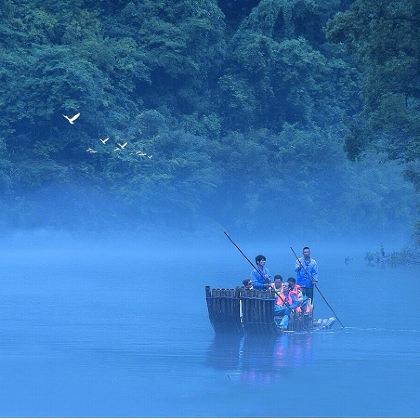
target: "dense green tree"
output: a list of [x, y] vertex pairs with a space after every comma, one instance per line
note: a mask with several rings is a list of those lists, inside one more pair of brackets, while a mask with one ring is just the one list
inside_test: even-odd
[[357, 107], [357, 73], [343, 61], [339, 48], [335, 52], [327, 46], [322, 29], [328, 17], [324, 10], [311, 1], [307, 0], [286, 1], [262, 0], [242, 23], [229, 45], [232, 52], [226, 61], [227, 65], [225, 73], [219, 80], [222, 107], [229, 110], [226, 123], [228, 127], [240, 127], [246, 120], [250, 127], [267, 127], [279, 131], [284, 123], [298, 123], [302, 125], [330, 125], [335, 123], [341, 114], [344, 106]]
[[328, 35], [331, 40], [344, 43], [358, 58], [363, 75], [363, 109], [357, 119], [358, 127], [354, 126], [348, 139], [347, 148], [351, 157], [356, 157], [373, 141], [388, 152], [390, 158], [409, 161], [420, 156], [420, 118], [419, 109], [420, 90], [419, 86], [420, 50], [420, 4], [416, 1], [386, 0], [371, 2], [356, 0], [348, 11], [337, 14], [328, 26]]
[[[326, 1], [302, 0], [219, 1], [213, 0], [73, 0], [6, 0], [0, 3], [0, 102], [3, 111], [0, 121], [0, 189], [3, 226], [102, 226], [106, 221], [131, 228], [133, 219], [152, 224], [175, 221], [189, 228], [204, 220], [251, 230], [273, 230], [273, 226], [261, 226], [260, 219], [274, 220], [294, 231], [302, 229], [300, 217], [312, 221], [319, 231], [361, 230], [377, 222], [384, 231], [389, 221], [405, 222], [412, 217], [411, 187], [393, 172], [403, 170], [413, 179], [418, 179], [417, 143], [418, 93], [416, 89], [418, 46], [412, 19], [417, 19], [414, 2], [379, 2], [377, 6], [365, 1], [331, 0]], [[343, 137], [348, 132], [347, 149], [353, 158], [364, 150], [370, 161], [350, 162], [343, 151]], [[72, 126], [61, 115], [82, 114]], [[406, 164], [379, 163], [387, 155]], [[379, 158], [368, 150], [371, 143], [381, 150]], [[116, 145], [128, 142], [123, 151]], [[328, 38], [324, 30], [329, 18]], [[98, 139], [110, 137], [105, 145]], [[300, 218], [290, 217], [297, 211]], [[366, 13], [374, 15], [366, 21]]]
[[420, 2], [413, 0], [382, 0], [374, 2], [356, 0], [348, 11], [338, 13], [328, 24], [328, 36], [331, 41], [343, 43], [356, 58], [363, 76], [363, 108], [359, 113], [348, 120], [349, 133], [346, 140], [346, 149], [351, 159], [358, 159], [366, 150], [373, 149], [385, 152], [389, 159], [407, 162], [404, 172], [419, 191], [420, 187], [420, 61]]

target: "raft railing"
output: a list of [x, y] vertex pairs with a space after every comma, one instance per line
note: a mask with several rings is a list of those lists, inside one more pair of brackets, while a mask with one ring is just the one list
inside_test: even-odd
[[[248, 290], [238, 287], [234, 289], [216, 288], [211, 288], [206, 285], [205, 289], [208, 312], [210, 321], [216, 333], [260, 333], [269, 334], [278, 333], [279, 329], [276, 323], [274, 313], [274, 306], [276, 298], [274, 291], [252, 290]], [[299, 331], [310, 330], [313, 322], [313, 316], [302, 316], [291, 315], [289, 321], [288, 330]]]
[[207, 305], [210, 321], [216, 333], [221, 332], [240, 333], [244, 332], [259, 333], [274, 333], [276, 330], [276, 326], [273, 313], [274, 309], [275, 295], [270, 291], [248, 290], [238, 287], [235, 289], [211, 289], [209, 285], [205, 287]]
[[205, 287], [206, 294], [206, 298], [210, 322], [216, 332], [228, 332], [241, 333], [243, 329], [240, 313], [240, 303], [239, 288], [233, 289], [212, 289], [208, 286]]

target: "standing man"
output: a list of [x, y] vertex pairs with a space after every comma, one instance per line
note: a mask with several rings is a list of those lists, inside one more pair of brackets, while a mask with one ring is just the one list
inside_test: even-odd
[[301, 288], [304, 295], [311, 299], [312, 304], [313, 302], [313, 289], [314, 285], [318, 280], [318, 267], [316, 261], [310, 257], [310, 247], [303, 247], [303, 257], [300, 257], [296, 262], [295, 266], [295, 270], [297, 274], [297, 283]]
[[254, 289], [260, 290], [269, 289], [271, 282], [271, 276], [268, 270], [265, 266], [266, 262], [266, 257], [262, 255], [257, 255], [255, 258], [256, 265], [256, 269], [251, 272], [251, 278]]

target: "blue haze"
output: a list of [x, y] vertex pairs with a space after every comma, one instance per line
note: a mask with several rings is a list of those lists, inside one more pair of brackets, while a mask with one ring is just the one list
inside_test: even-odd
[[[373, 247], [367, 243], [354, 245], [310, 243], [320, 266], [320, 287], [348, 328], [330, 332], [288, 335], [271, 339], [253, 338], [215, 337], [208, 319], [203, 286], [233, 287], [250, 274], [250, 268], [233, 247], [223, 238], [208, 242], [201, 238], [184, 239], [182, 246], [175, 239], [151, 241], [128, 241], [78, 240], [43, 237], [35, 239], [23, 236], [15, 241], [2, 240], [0, 315], [0, 369], [2, 380], [0, 395], [0, 416], [86, 417], [93, 416], [179, 417], [324, 416], [375, 416], [416, 417], [420, 415], [418, 400], [420, 368], [420, 319], [418, 285], [418, 272], [412, 268], [385, 269], [366, 267], [363, 260], [364, 252]], [[257, 252], [265, 252], [271, 273], [292, 274], [293, 259], [287, 244], [279, 242], [258, 246], [263, 242], [240, 244], [251, 257]], [[331, 316], [317, 294], [317, 316]], [[294, 244], [297, 250], [308, 243], [297, 237]], [[353, 257], [351, 264], [343, 264], [346, 255]]]

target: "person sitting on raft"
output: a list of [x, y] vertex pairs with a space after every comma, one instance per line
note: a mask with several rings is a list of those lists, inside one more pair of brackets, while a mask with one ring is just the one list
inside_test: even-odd
[[265, 267], [266, 261], [266, 257], [262, 255], [257, 255], [255, 258], [256, 265], [256, 269], [251, 272], [251, 279], [253, 284], [253, 288], [259, 290], [263, 290], [269, 288], [271, 283], [271, 276], [268, 269]]
[[288, 284], [289, 290], [289, 294], [293, 294], [297, 297], [296, 298], [299, 303], [299, 305], [296, 309], [297, 314], [298, 313], [302, 313], [306, 315], [310, 315], [312, 312], [312, 308], [311, 299], [305, 296], [303, 296], [302, 291], [300, 286], [296, 284], [296, 279], [293, 277], [289, 277], [287, 282]]
[[253, 289], [253, 285], [251, 279], [246, 279], [242, 282], [243, 284], [243, 288], [246, 290], [251, 290]]
[[291, 312], [299, 306], [299, 302], [295, 293], [290, 293], [289, 286], [287, 282], [283, 282], [282, 285], [281, 291], [276, 297], [274, 308], [274, 316], [283, 316], [279, 325], [278, 325], [280, 329], [285, 330], [287, 329], [290, 316]]
[[279, 293], [281, 292], [283, 280], [282, 276], [280, 274], [276, 274], [274, 277], [274, 281], [275, 282], [271, 283], [270, 288], [276, 292]]

